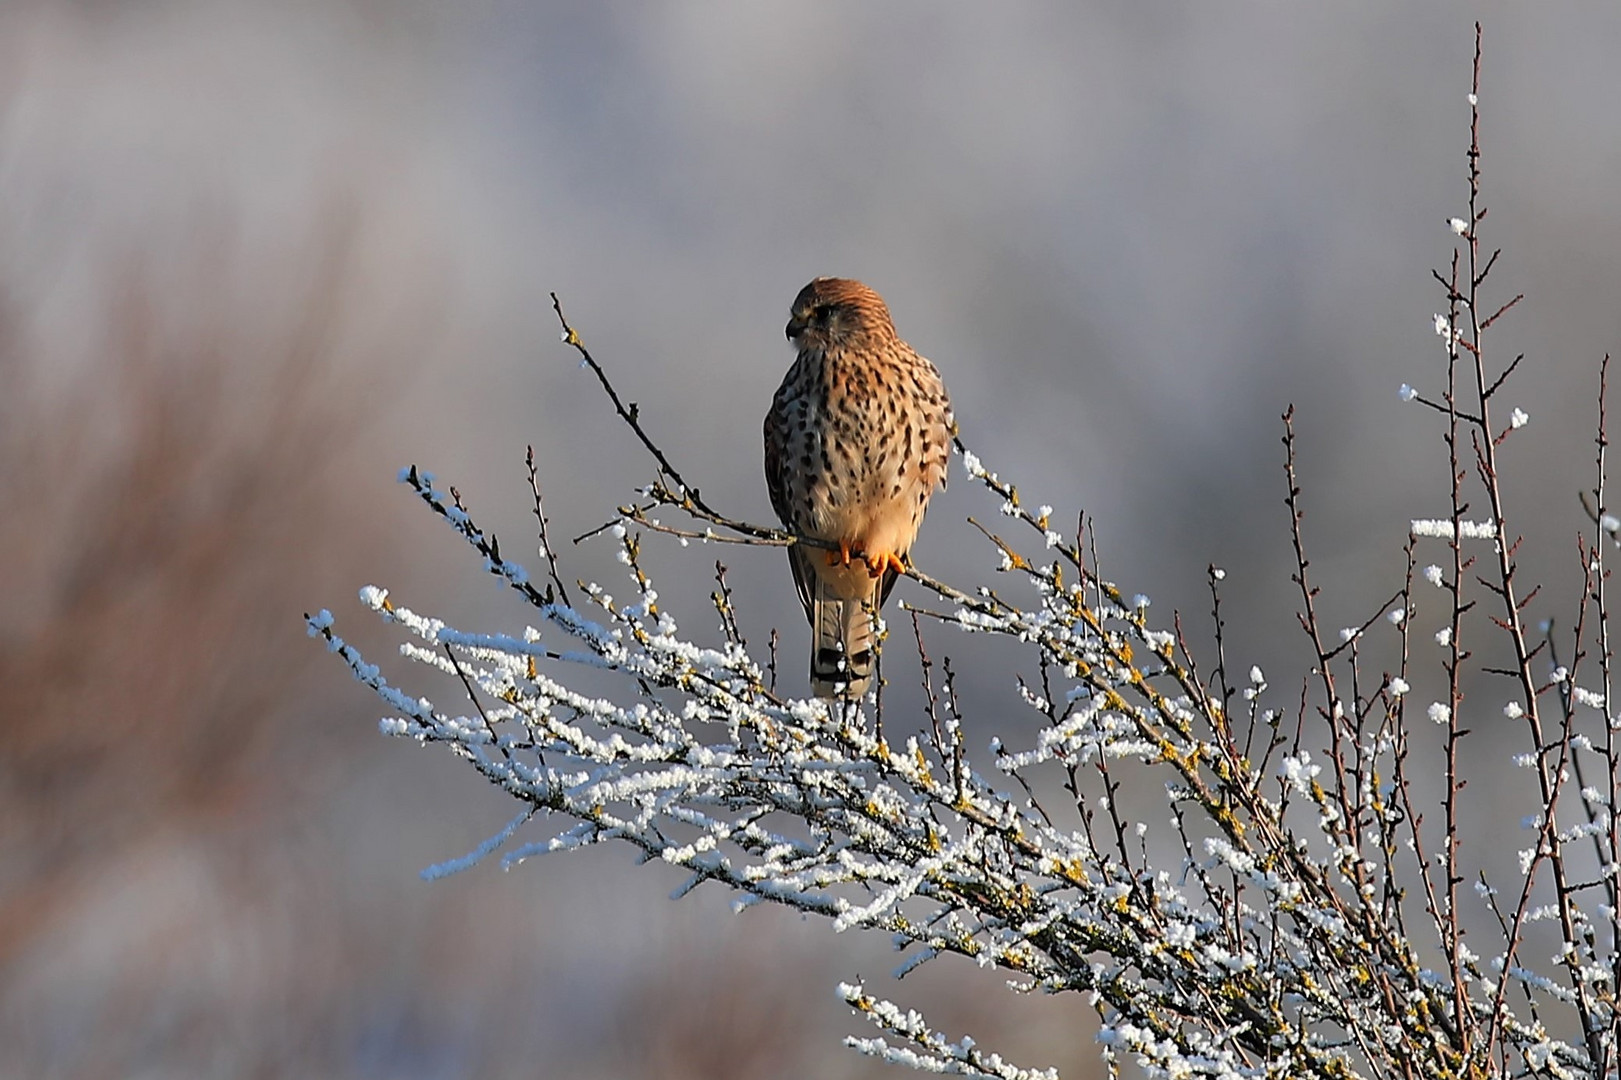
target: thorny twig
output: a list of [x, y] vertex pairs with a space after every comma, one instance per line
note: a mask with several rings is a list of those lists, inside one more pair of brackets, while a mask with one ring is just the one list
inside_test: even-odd
[[526, 446], [526, 461], [527, 473], [533, 499], [533, 512], [537, 522], [538, 539], [541, 553], [547, 562], [549, 576], [557, 592], [557, 597], [566, 605], [571, 604], [566, 588], [559, 575], [556, 554], [548, 533], [548, 519], [545, 513], [535, 460], [533, 446]]

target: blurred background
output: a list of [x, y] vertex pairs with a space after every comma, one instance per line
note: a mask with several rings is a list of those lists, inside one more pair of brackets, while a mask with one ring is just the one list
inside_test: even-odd
[[[1278, 415], [1296, 404], [1310, 543], [1328, 626], [1360, 622], [1400, 585], [1407, 519], [1445, 514], [1446, 470], [1436, 417], [1397, 399], [1400, 383], [1438, 393], [1444, 357], [1431, 323], [1446, 302], [1428, 273], [1451, 257], [1447, 218], [1463, 214], [1472, 20], [1487, 26], [1482, 141], [1499, 299], [1526, 292], [1495, 348], [1529, 355], [1508, 396], [1532, 418], [1507, 447], [1527, 577], [1549, 583], [1532, 616], [1566, 618], [1576, 589], [1577, 490], [1590, 483], [1598, 359], [1621, 344], [1621, 113], [1621, 10], [1612, 5], [1167, 3], [558, 5], [518, 0], [130, 0], [7, 0], [0, 20], [0, 1075], [50, 1077], [895, 1076], [837, 1046], [857, 1026], [833, 988], [858, 976], [1020, 1062], [1095, 1076], [1094, 1020], [1083, 1001], [1016, 999], [995, 976], [942, 962], [893, 987], [888, 945], [759, 908], [735, 917], [716, 890], [668, 901], [681, 877], [611, 848], [421, 882], [419, 868], [467, 852], [515, 811], [449, 756], [377, 736], [378, 703], [304, 635], [301, 613], [330, 606], [342, 632], [388, 665], [394, 645], [352, 598], [369, 581], [466, 629], [520, 631], [528, 615], [393, 478], [408, 462], [434, 469], [516, 553], [532, 541], [523, 447], [534, 444], [556, 536], [585, 533], [652, 472], [557, 334], [550, 289], [681, 469], [729, 514], [767, 521], [758, 422], [790, 358], [781, 334], [789, 300], [814, 275], [860, 276], [886, 295], [902, 333], [944, 371], [968, 444], [1031, 499], [1093, 520], [1105, 574], [1205, 632], [1204, 566], [1228, 569], [1229, 656], [1296, 679], [1308, 660], [1294, 623]], [[782, 629], [786, 689], [802, 693], [805, 632], [779, 552], [648, 544], [665, 603], [700, 640], [716, 637], [706, 578], [722, 555], [752, 640]], [[997, 561], [963, 519], [995, 511], [960, 475], [934, 506], [915, 557], [941, 578], [984, 580]], [[1009, 661], [975, 641], [939, 639], [963, 670], [976, 739], [1022, 730]], [[563, 541], [564, 576], [622, 584], [610, 547]], [[901, 660], [890, 723], [922, 720]]]

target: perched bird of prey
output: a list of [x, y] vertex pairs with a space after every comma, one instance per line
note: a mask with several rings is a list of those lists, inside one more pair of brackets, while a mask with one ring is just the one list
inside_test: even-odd
[[786, 332], [798, 355], [777, 391], [764, 424], [765, 472], [773, 507], [789, 532], [837, 545], [835, 551], [798, 543], [787, 548], [793, 577], [812, 630], [810, 686], [818, 698], [860, 697], [870, 685], [874, 663], [873, 620], [905, 564], [934, 488], [945, 486], [954, 421], [945, 389], [936, 368], [897, 335], [884, 300], [865, 284], [849, 279], [819, 278], [805, 286], [793, 303]]

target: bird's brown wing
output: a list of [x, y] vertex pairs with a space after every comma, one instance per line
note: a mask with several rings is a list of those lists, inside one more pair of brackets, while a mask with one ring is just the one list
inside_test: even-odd
[[[764, 457], [764, 472], [771, 504], [780, 521], [792, 532], [793, 515], [788, 500], [787, 484], [783, 471], [783, 461], [781, 412], [778, 401], [774, 401], [773, 406], [766, 416], [763, 427]], [[814, 572], [805, 561], [816, 554], [810, 549], [794, 545], [786, 549], [797, 592], [809, 620], [812, 613], [811, 576]]]
[[808, 620], [813, 620], [813, 602], [812, 589], [816, 587], [815, 571], [809, 564], [809, 560], [817, 557], [818, 551], [807, 546], [793, 545], [788, 548], [789, 561], [796, 590]]
[[791, 528], [789, 524], [792, 519], [787, 499], [786, 483], [783, 471], [782, 425], [776, 401], [766, 416], [763, 426], [764, 460], [764, 472], [771, 504], [780, 521]]
[[[880, 588], [878, 605], [880, 609], [886, 602], [898, 578], [898, 573], [892, 569], [886, 569], [883, 575], [882, 584]], [[905, 553], [901, 553], [901, 557], [905, 559]]]

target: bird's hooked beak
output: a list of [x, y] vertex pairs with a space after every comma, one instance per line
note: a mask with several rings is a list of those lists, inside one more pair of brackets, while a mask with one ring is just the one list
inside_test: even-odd
[[807, 318], [796, 313], [790, 319], [785, 328], [786, 337], [791, 341], [800, 335], [806, 328], [808, 324]]

